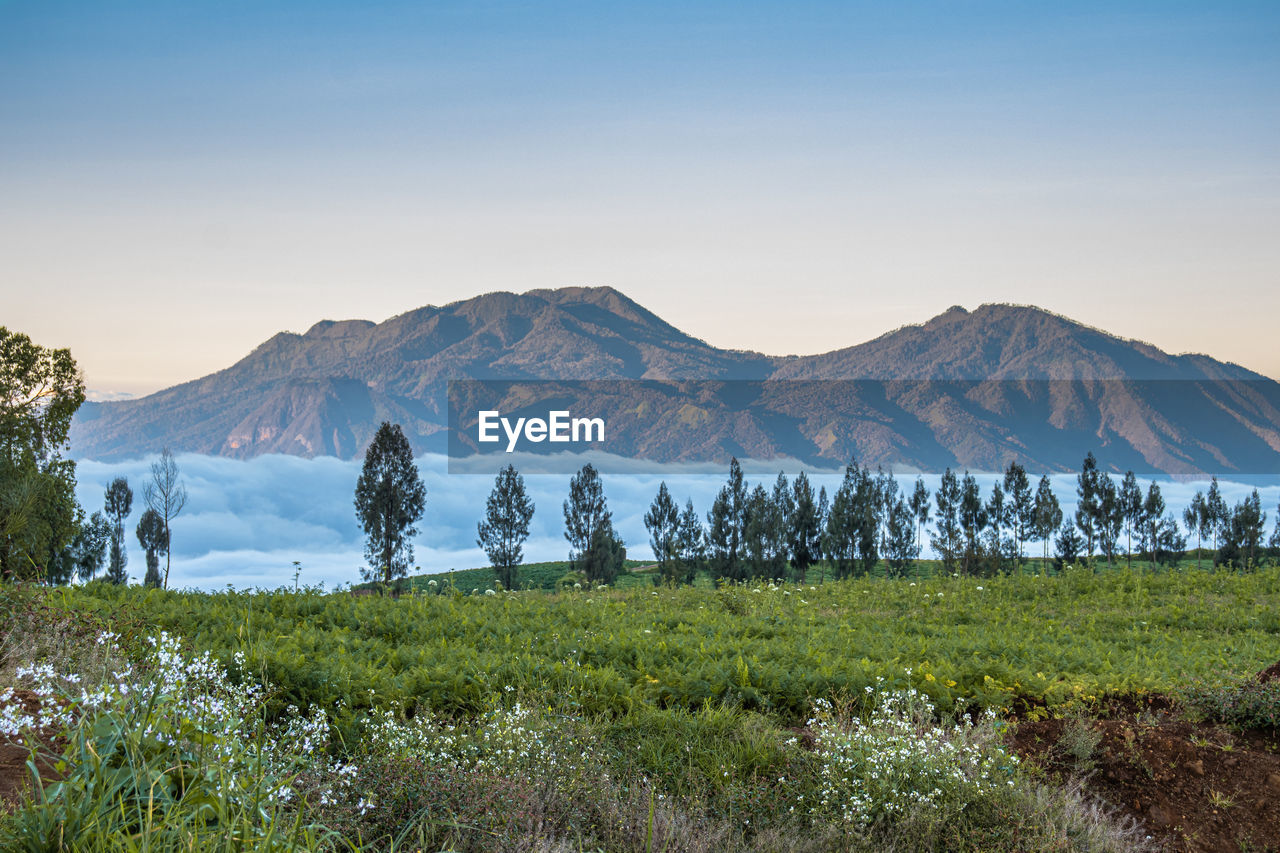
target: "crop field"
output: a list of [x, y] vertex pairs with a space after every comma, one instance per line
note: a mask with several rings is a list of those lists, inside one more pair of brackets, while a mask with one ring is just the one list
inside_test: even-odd
[[[845, 850], [896, 849], [1142, 849], [1157, 843], [1131, 819], [1092, 803], [1071, 774], [1053, 776], [1013, 751], [1007, 730], [1107, 712], [1116, 703], [1166, 702], [1189, 688], [1230, 691], [1280, 656], [1280, 567], [1250, 572], [1071, 569], [1060, 575], [888, 578], [778, 584], [658, 587], [641, 571], [623, 588], [504, 591], [422, 579], [401, 597], [312, 590], [210, 594], [109, 586], [5, 590], [7, 671], [26, 692], [10, 693], [4, 732], [19, 742], [23, 724], [12, 703], [58, 693], [44, 708], [60, 736], [30, 749], [90, 748], [83, 728], [114, 719], [129, 764], [204, 767], [209, 809], [181, 823], [191, 776], [152, 767], [169, 799], [146, 808], [171, 811], [177, 835], [156, 849], [202, 849], [234, 827], [248, 849]], [[28, 802], [0, 826], [15, 849], [46, 849], [53, 798]], [[14, 668], [18, 648], [49, 660], [46, 670]], [[161, 739], [130, 754], [128, 729]], [[99, 815], [80, 823], [119, 834], [119, 820]], [[225, 767], [257, 781], [219, 787]], [[73, 774], [59, 789], [69, 799], [78, 784], [101, 791]], [[132, 838], [151, 838], [136, 819], [123, 820]], [[152, 689], [145, 712], [134, 698]], [[81, 715], [50, 711], [71, 704]]]

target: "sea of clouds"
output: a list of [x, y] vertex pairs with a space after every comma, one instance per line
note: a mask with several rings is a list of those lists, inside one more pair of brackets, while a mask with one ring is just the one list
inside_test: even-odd
[[[188, 495], [186, 507], [173, 523], [171, 587], [210, 590], [293, 586], [296, 560], [300, 565], [299, 583], [331, 589], [360, 581], [364, 557], [363, 535], [355, 516], [353, 496], [362, 461], [273, 455], [244, 460], [183, 453], [176, 458]], [[414, 541], [414, 565], [424, 572], [439, 572], [488, 564], [476, 541], [476, 527], [494, 480], [490, 474], [449, 474], [445, 455], [425, 455], [417, 461], [427, 492], [426, 511]], [[727, 476], [726, 466], [646, 463], [613, 459], [602, 479], [610, 510], [631, 557], [646, 559], [652, 556], [642, 518], [663, 480], [681, 507], [689, 497], [703, 518]], [[130, 575], [137, 581], [145, 572], [145, 560], [133, 531], [145, 507], [143, 495], [153, 458], [111, 463], [83, 460], [77, 462], [77, 496], [86, 512], [102, 509], [104, 490], [115, 477], [126, 477], [135, 493], [133, 512], [127, 521]], [[569, 475], [527, 473], [524, 480], [536, 508], [524, 552], [526, 562], [567, 559], [562, 506], [568, 492]], [[803, 467], [792, 461], [744, 462], [749, 487], [758, 481], [771, 488], [780, 469], [791, 479]], [[1167, 506], [1179, 516], [1195, 491], [1208, 483], [1160, 481]], [[1054, 475], [1054, 489], [1066, 513], [1074, 511], [1075, 474]], [[841, 481], [841, 470], [806, 470], [812, 482], [833, 494]], [[1274, 525], [1280, 484], [1259, 487], [1270, 531]], [[1230, 505], [1244, 498], [1254, 485], [1222, 481], [1223, 494]], [[999, 475], [976, 475], [986, 496]], [[899, 484], [909, 492], [917, 475], [898, 473]], [[922, 475], [931, 492], [938, 486], [939, 475]]]

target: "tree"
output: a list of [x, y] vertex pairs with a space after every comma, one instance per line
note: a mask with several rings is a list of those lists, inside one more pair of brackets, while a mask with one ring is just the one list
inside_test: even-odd
[[507, 465], [496, 477], [494, 487], [487, 500], [485, 519], [477, 524], [478, 536], [477, 544], [486, 552], [497, 579], [507, 589], [516, 589], [518, 584], [518, 568], [522, 560], [522, 546], [529, 534], [529, 525], [534, 512], [534, 507], [526, 492], [523, 479], [513, 465]]
[[993, 567], [997, 571], [1004, 571], [1005, 555], [1010, 549], [1003, 533], [1005, 527], [1009, 525], [1009, 516], [1010, 510], [1005, 498], [1005, 494], [1000, 482], [994, 482], [991, 495], [988, 500], [985, 510], [988, 523], [989, 551]]
[[746, 577], [742, 544], [745, 533], [747, 502], [748, 496], [740, 466], [736, 458], [731, 458], [728, 482], [721, 488], [708, 515], [707, 544], [712, 571], [718, 576], [732, 580], [742, 580]]
[[977, 574], [978, 564], [982, 556], [981, 534], [987, 524], [986, 508], [982, 500], [979, 486], [976, 480], [969, 472], [965, 470], [960, 487], [959, 518], [960, 526], [964, 536], [964, 547], [961, 570], [965, 574]]
[[1238, 504], [1231, 513], [1227, 531], [1222, 547], [1222, 563], [1249, 570], [1257, 568], [1264, 535], [1267, 515], [1262, 509], [1259, 492], [1255, 488], [1251, 494]]
[[685, 509], [680, 517], [677, 541], [678, 560], [681, 570], [676, 579], [684, 583], [692, 583], [703, 558], [704, 552], [704, 532], [700, 516], [695, 510], [692, 500], [688, 498]]
[[133, 498], [133, 493], [125, 477], [117, 477], [108, 486], [105, 495], [105, 512], [111, 523], [110, 557], [108, 565], [108, 578], [111, 582], [119, 584], [127, 583], [127, 574], [125, 568], [127, 564], [127, 551], [125, 547], [124, 519], [130, 514]]
[[140, 545], [144, 549], [147, 568], [144, 580], [144, 586], [150, 588], [160, 588], [162, 581], [159, 568], [159, 555], [168, 551], [167, 534], [162, 516], [154, 510], [148, 508], [142, 515], [135, 531]]
[[[609, 537], [613, 535], [611, 517], [603, 491], [602, 483], [595, 468], [589, 462], [571, 479], [569, 496], [563, 505], [566, 538], [570, 544], [570, 563], [574, 570], [586, 571], [589, 579], [593, 579], [591, 571], [587, 571], [588, 562], [603, 560], [611, 544]], [[608, 575], [608, 567], [602, 563], [593, 569]], [[607, 527], [609, 536], [596, 535]], [[597, 552], [601, 548], [606, 550]]]
[[[179, 478], [179, 471], [172, 453], [166, 446], [162, 451], [160, 459], [152, 463], [151, 470], [152, 480], [145, 486], [144, 497], [148, 507], [160, 516], [164, 525], [165, 543], [171, 543], [171, 522], [180, 514], [187, 500], [187, 493], [185, 487]], [[171, 560], [171, 547], [165, 547], [166, 563], [162, 581], [163, 588], [167, 589]]]
[[923, 527], [930, 519], [931, 510], [929, 500], [930, 494], [922, 478], [918, 476], [909, 502], [909, 506], [914, 516], [916, 527], [916, 553], [918, 562], [921, 552]]
[[413, 554], [411, 539], [417, 532], [415, 525], [423, 516], [426, 500], [426, 490], [420, 478], [409, 443], [400, 426], [383, 421], [367, 450], [362, 470], [356, 485], [354, 501], [357, 517], [366, 536], [366, 558], [370, 567], [362, 572], [366, 580], [389, 584], [394, 578], [406, 576]]
[[597, 584], [612, 584], [624, 567], [626, 556], [625, 544], [613, 528], [611, 518], [606, 517], [593, 531], [586, 550], [580, 553], [574, 562], [575, 568], [582, 571], [590, 582]]
[[942, 476], [939, 489], [935, 495], [936, 513], [935, 533], [931, 541], [933, 549], [939, 554], [945, 572], [950, 573], [954, 571], [956, 559], [959, 553], [961, 529], [958, 518], [960, 502], [960, 484], [955, 474], [948, 467]]
[[1077, 531], [1077, 526], [1070, 521], [1065, 521], [1055, 541], [1055, 568], [1060, 570], [1078, 560], [1086, 544]]
[[[102, 567], [105, 561], [109, 542], [113, 534], [112, 526], [101, 512], [95, 512], [88, 521], [81, 525], [69, 548], [69, 558], [77, 576], [83, 581], [90, 581]], [[115, 583], [115, 578], [108, 576]]]
[[802, 470], [792, 484], [792, 509], [788, 531], [788, 554], [793, 578], [799, 582], [804, 582], [809, 567], [821, 559], [822, 520], [812, 487], [806, 474]]
[[61, 457], [67, 445], [71, 418], [84, 400], [84, 382], [68, 349], [48, 349], [33, 343], [29, 337], [0, 326], [0, 578], [47, 577], [50, 564], [64, 554], [76, 535], [83, 514], [74, 497], [75, 467], [72, 461]]
[[1201, 565], [1201, 552], [1203, 537], [1210, 532], [1206, 500], [1203, 492], [1197, 491], [1189, 505], [1184, 511], [1183, 520], [1187, 530], [1196, 534], [1197, 540], [1197, 547], [1196, 566], [1198, 570]]
[[906, 500], [900, 497], [888, 511], [887, 520], [886, 558], [889, 568], [889, 575], [895, 577], [904, 577], [909, 564], [918, 557], [918, 551], [915, 522], [915, 516]]
[[857, 551], [857, 539], [858, 523], [855, 496], [857, 488], [857, 474], [855, 466], [851, 465], [845, 467], [844, 477], [832, 500], [827, 519], [825, 545], [836, 578], [844, 578], [853, 573]]
[[1063, 512], [1053, 490], [1049, 476], [1045, 474], [1039, 482], [1034, 501], [1034, 514], [1033, 527], [1034, 535], [1043, 542], [1042, 566], [1047, 562], [1049, 541], [1062, 523]]
[[645, 525], [650, 534], [650, 543], [654, 553], [660, 576], [670, 582], [675, 582], [678, 571], [678, 559], [680, 524], [680, 512], [663, 480], [654, 500], [644, 518]]
[[744, 549], [750, 577], [777, 579], [782, 575], [785, 556], [785, 528], [782, 523], [779, 508], [763, 485], [757, 484], [748, 497], [746, 535], [744, 539]]
[[1104, 473], [1099, 476], [1098, 482], [1099, 492], [1096, 512], [1095, 527], [1098, 537], [1099, 550], [1106, 556], [1109, 569], [1113, 566], [1119, 536], [1124, 524], [1124, 515], [1119, 492], [1110, 476]]
[[1135, 527], [1141, 520], [1143, 509], [1143, 496], [1135, 474], [1132, 470], [1126, 472], [1118, 495], [1118, 509], [1122, 516], [1127, 538], [1127, 567], [1131, 568], [1133, 549], [1133, 534]]
[[1013, 535], [1014, 546], [1012, 555], [1020, 565], [1025, 560], [1024, 551], [1024, 544], [1028, 534], [1033, 528], [1035, 504], [1026, 470], [1016, 462], [1011, 462], [1005, 472], [1003, 486], [1009, 509], [1008, 521]]
[[1092, 562], [1097, 532], [1096, 525], [1099, 513], [1099, 483], [1096, 459], [1090, 451], [1082, 464], [1082, 469], [1077, 479], [1077, 489], [1078, 501], [1075, 516], [1075, 522], [1085, 541], [1085, 555]]
[[[1222, 495], [1215, 475], [1211, 480], [1210, 488], [1206, 497], [1206, 513], [1208, 526], [1213, 535], [1215, 551], [1220, 551], [1221, 541], [1229, 523], [1229, 511], [1225, 500]], [[1215, 558], [1215, 565], [1221, 562], [1219, 553]]]
[[1159, 543], [1159, 526], [1165, 512], [1166, 505], [1159, 487], [1157, 483], [1152, 482], [1149, 487], [1147, 495], [1143, 505], [1143, 514], [1140, 523], [1140, 540], [1142, 544], [1142, 550], [1147, 553], [1152, 562], [1156, 562], [1156, 553]]

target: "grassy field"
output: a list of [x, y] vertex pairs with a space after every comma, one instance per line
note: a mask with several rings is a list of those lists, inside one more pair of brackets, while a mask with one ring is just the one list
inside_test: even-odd
[[[984, 578], [922, 577], [729, 586], [657, 587], [649, 572], [630, 572], [628, 588], [505, 591], [419, 576], [407, 596], [324, 594], [316, 590], [213, 594], [92, 586], [4, 590], [4, 649], [11, 682], [61, 696], [115, 696], [64, 721], [63, 742], [81, 747], [59, 801], [30, 801], [0, 825], [12, 849], [49, 849], [50, 832], [121, 784], [91, 819], [77, 816], [89, 838], [153, 831], [120, 817], [143, 800], [191, 833], [150, 849], [203, 849], [221, 826], [256, 840], [235, 849], [452, 850], [1130, 850], [1144, 847], [1140, 834], [1084, 801], [1072, 785], [1051, 784], [1020, 766], [1004, 744], [1005, 713], [1016, 707], [1024, 719], [1082, 712], [1110, 697], [1174, 693], [1191, 682], [1228, 686], [1275, 661], [1280, 630], [1280, 568], [1245, 573], [1205, 570], [1085, 569]], [[73, 681], [14, 668], [16, 656], [76, 674]], [[85, 691], [84, 684], [128, 676], [130, 687]], [[560, 579], [564, 564], [541, 564], [528, 577]], [[184, 792], [193, 778], [206, 779], [203, 800], [186, 801]], [[113, 629], [110, 666], [94, 632]], [[159, 631], [179, 637], [180, 647], [153, 644]], [[149, 792], [158, 779], [169, 780], [164, 803]], [[171, 767], [203, 768], [176, 781]], [[271, 834], [281, 825], [295, 830], [287, 841]]]

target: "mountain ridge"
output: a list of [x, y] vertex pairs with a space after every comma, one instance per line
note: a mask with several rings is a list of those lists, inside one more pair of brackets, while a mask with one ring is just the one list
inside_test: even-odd
[[[438, 306], [422, 306], [384, 320], [320, 320], [303, 333], [279, 332], [225, 369], [133, 400], [85, 404], [72, 427], [72, 450], [79, 457], [109, 459], [154, 452], [159, 447], [244, 458], [269, 453], [357, 457], [382, 419], [400, 421], [416, 450], [442, 450], [446, 427], [445, 386], [451, 379], [797, 380], [745, 412], [721, 410], [714, 437], [645, 436], [639, 423], [629, 452], [661, 454], [655, 461], [673, 461], [697, 449], [718, 455], [746, 451], [767, 456], [800, 449], [816, 460], [853, 456], [872, 464], [942, 464], [980, 468], [1015, 459], [1068, 471], [1093, 443], [1169, 474], [1272, 466], [1280, 474], [1280, 385], [1259, 373], [1197, 353], [1169, 354], [1144, 341], [1126, 339], [1034, 306], [987, 302], [970, 311], [957, 305], [919, 324], [906, 325], [860, 344], [820, 354], [779, 356], [719, 348], [686, 333], [610, 286], [497, 292]], [[884, 389], [856, 386], [857, 406], [824, 409], [800, 390], [804, 381], [887, 381]], [[1151, 383], [1178, 382], [1176, 394]]]

